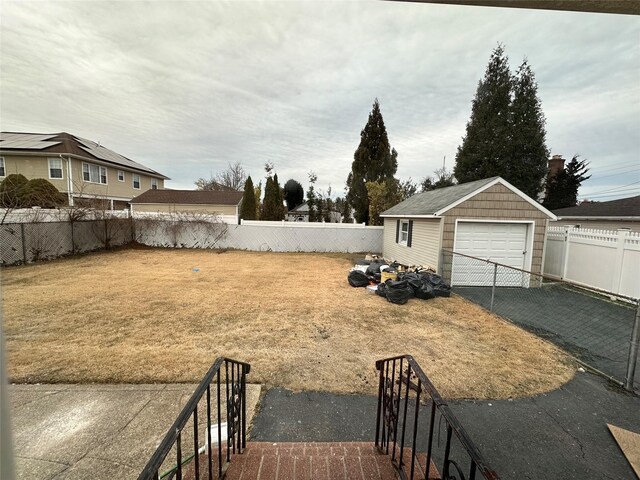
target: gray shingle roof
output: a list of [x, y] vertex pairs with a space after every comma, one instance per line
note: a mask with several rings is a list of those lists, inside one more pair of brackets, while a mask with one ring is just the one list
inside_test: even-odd
[[432, 215], [500, 177], [492, 177], [484, 179], [439, 189], [417, 194], [398, 204], [382, 213], [381, 216], [402, 215], [402, 216], [425, 215]]
[[560, 218], [587, 217], [640, 217], [640, 196], [635, 196], [616, 200], [601, 202], [594, 202], [584, 203], [577, 206], [554, 210], [553, 213]]
[[230, 205], [234, 206], [239, 204], [243, 196], [243, 192], [235, 191], [227, 191], [179, 190], [159, 189], [155, 190], [151, 189], [132, 199], [129, 203], [136, 204], [184, 204], [193, 205], [197, 204], [208, 205]]
[[96, 159], [109, 164], [141, 172], [159, 178], [168, 179], [170, 178], [154, 170], [115, 152], [95, 142], [63, 132], [51, 134], [44, 134], [20, 132], [0, 132], [0, 152], [23, 154], [34, 151], [59, 155], [69, 154], [76, 155], [89, 160]]

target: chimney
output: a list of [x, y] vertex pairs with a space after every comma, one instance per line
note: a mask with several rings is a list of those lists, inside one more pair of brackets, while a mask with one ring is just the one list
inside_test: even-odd
[[544, 192], [539, 196], [538, 201], [542, 202], [548, 195], [549, 181], [564, 169], [564, 165], [565, 161], [561, 155], [553, 155], [551, 159], [548, 162], [548, 167], [547, 176], [545, 184]]
[[564, 165], [565, 161], [561, 155], [554, 155], [548, 162], [548, 178], [551, 178], [564, 169]]

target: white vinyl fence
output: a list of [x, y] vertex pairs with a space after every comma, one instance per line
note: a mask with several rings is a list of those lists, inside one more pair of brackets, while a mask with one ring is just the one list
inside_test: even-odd
[[173, 224], [169, 221], [159, 221], [135, 219], [136, 240], [140, 243], [153, 246], [196, 248], [234, 249], [254, 251], [291, 252], [342, 252], [346, 253], [367, 252], [381, 252], [383, 243], [383, 227], [355, 226], [351, 225], [327, 223], [277, 222], [245, 222], [241, 225], [234, 225], [196, 221], [192, 222], [184, 221]]
[[587, 286], [605, 290], [629, 297], [640, 298], [640, 233], [623, 230], [611, 231], [561, 227], [548, 227], [545, 251], [544, 273], [553, 276]]

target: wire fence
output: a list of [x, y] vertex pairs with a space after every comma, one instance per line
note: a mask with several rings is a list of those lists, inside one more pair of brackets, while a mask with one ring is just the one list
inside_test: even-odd
[[454, 292], [562, 347], [587, 366], [612, 378], [630, 390], [640, 389], [640, 379], [634, 380], [635, 372], [640, 370], [638, 355], [640, 309], [639, 300], [600, 290], [589, 289], [564, 281], [479, 258], [450, 251], [443, 251], [443, 261], [451, 266], [451, 284]]
[[91, 251], [106, 249], [130, 243], [134, 240], [134, 231], [131, 219], [125, 218], [104, 218], [106, 219], [77, 221], [17, 223], [0, 225], [0, 265], [13, 265], [36, 262], [40, 260], [46, 260]]

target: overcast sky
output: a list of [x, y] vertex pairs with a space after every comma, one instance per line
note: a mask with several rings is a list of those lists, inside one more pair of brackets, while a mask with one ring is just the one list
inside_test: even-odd
[[331, 185], [334, 194], [343, 195], [345, 181], [373, 100], [378, 97], [391, 144], [398, 150], [398, 177], [419, 180], [443, 164], [453, 168], [456, 150], [464, 134], [477, 84], [483, 75], [492, 49], [500, 42], [504, 43], [513, 72], [526, 55], [537, 77], [543, 109], [547, 119], [547, 143], [552, 152], [569, 159], [576, 153], [589, 160], [593, 176], [580, 190], [581, 197], [605, 200], [640, 194], [640, 19], [635, 16], [389, 2], [80, 2], [1, 2], [1, 60], [0, 123], [2, 130], [47, 133], [63, 131], [95, 141], [172, 178], [167, 188], [194, 188], [193, 181], [224, 169], [229, 162], [241, 162], [256, 182], [264, 176], [263, 163], [273, 161], [282, 184], [290, 177], [307, 186], [307, 172], [315, 171], [321, 190]]

